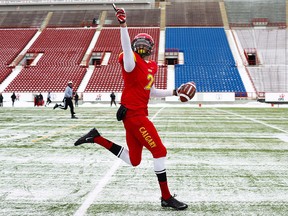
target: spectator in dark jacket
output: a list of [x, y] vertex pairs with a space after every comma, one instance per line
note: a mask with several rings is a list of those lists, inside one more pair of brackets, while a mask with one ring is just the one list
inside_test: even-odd
[[110, 95], [111, 101], [110, 100], [110, 105], [111, 107], [113, 103], [116, 107], [117, 107], [115, 99], [116, 99], [116, 97], [113, 91]]
[[79, 96], [77, 92], [74, 93], [75, 107], [78, 107], [78, 104]]
[[12, 105], [14, 108], [14, 105], [16, 98], [15, 92], [13, 92], [12, 96], [11, 94]]
[[4, 98], [1, 92], [0, 93], [0, 107], [3, 107], [3, 100]]

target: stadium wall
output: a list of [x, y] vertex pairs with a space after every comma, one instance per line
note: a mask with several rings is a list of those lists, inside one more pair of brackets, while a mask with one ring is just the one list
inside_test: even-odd
[[[235, 101], [235, 93], [232, 92], [230, 93], [215, 92], [211, 93], [207, 92], [209, 93], [196, 93], [194, 97], [190, 102], [192, 103], [199, 102], [231, 102]], [[87, 102], [89, 103], [93, 103], [110, 102], [110, 93], [99, 92], [87, 93], [83, 93], [77, 92], [80, 97], [80, 101], [83, 103]], [[31, 93], [15, 92], [16, 95], [20, 103], [33, 102], [34, 100], [35, 95], [39, 94], [40, 92], [39, 93]], [[53, 103], [62, 101], [64, 96], [64, 93], [55, 93], [51, 92], [51, 99]], [[179, 102], [179, 98], [177, 97], [172, 96], [170, 97], [166, 97], [163, 101], [170, 102]], [[4, 102], [8, 102], [11, 101], [11, 97], [12, 93], [8, 92], [10, 93], [2, 93], [4, 98]], [[116, 101], [120, 101], [120, 100], [122, 93], [119, 93], [115, 92], [116, 97]], [[47, 92], [41, 92], [41, 93], [43, 96], [45, 103], [47, 96]]]

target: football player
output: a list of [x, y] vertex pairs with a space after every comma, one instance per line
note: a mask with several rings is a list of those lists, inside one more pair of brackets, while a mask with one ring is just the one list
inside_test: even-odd
[[126, 22], [126, 14], [124, 8], [116, 8], [116, 16], [120, 24], [120, 38], [123, 51], [119, 57], [119, 62], [122, 68], [122, 75], [124, 82], [124, 89], [121, 98], [120, 107], [117, 113], [117, 120], [122, 120], [126, 131], [126, 135], [127, 149], [103, 137], [95, 128], [91, 129], [88, 133], [77, 140], [74, 145], [77, 146], [86, 143], [96, 143], [104, 147], [128, 164], [134, 166], [140, 165], [143, 147], [147, 148], [153, 156], [154, 170], [158, 180], [161, 192], [161, 207], [171, 207], [177, 210], [182, 210], [187, 209], [188, 205], [175, 199], [171, 194], [168, 185], [167, 180], [165, 163], [167, 151], [161, 140], [155, 127], [152, 122], [148, 119], [148, 103], [150, 97], [163, 97], [177, 95], [177, 90], [161, 89], [154, 88], [155, 75], [157, 71], [157, 66], [156, 62], [147, 60], [153, 51], [154, 44], [154, 40], [149, 34], [143, 33], [137, 34], [131, 43]]

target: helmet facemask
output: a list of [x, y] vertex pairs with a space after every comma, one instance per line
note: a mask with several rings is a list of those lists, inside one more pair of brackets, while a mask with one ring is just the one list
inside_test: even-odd
[[132, 42], [131, 47], [132, 45], [132, 50], [138, 53], [142, 58], [148, 56], [150, 56], [153, 52], [153, 50], [154, 42], [151, 36], [146, 34], [140, 34], [136, 36]]

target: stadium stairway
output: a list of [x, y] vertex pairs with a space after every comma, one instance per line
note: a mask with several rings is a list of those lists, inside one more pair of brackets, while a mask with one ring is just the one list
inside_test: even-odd
[[92, 65], [88, 67], [87, 70], [87, 71], [82, 81], [79, 86], [77, 91], [80, 92], [84, 92], [84, 90], [85, 90], [92, 75], [94, 70], [94, 66]]
[[0, 85], [0, 92], [3, 92], [4, 90], [13, 80], [21, 71], [23, 67], [21, 66], [16, 66], [8, 76]]
[[225, 3], [223, 2], [219, 2], [219, 5], [222, 18], [223, 24], [225, 29], [229, 29], [229, 24], [226, 10], [225, 5]]
[[100, 33], [100, 31], [95, 31], [95, 33], [89, 46], [81, 62], [80, 66], [88, 66], [89, 62], [90, 55], [96, 43]]
[[37, 39], [40, 36], [41, 32], [42, 31], [37, 31], [35, 35], [34, 36], [24, 48], [11, 64], [10, 63], [9, 67], [14, 67], [18, 65], [21, 60], [22, 60], [29, 49], [32, 45]]
[[46, 17], [42, 23], [40, 30], [43, 31], [41, 30], [45, 29], [48, 24], [50, 20], [53, 15], [53, 12], [48, 12], [47, 16]]
[[21, 63], [20, 62], [24, 57], [27, 51], [31, 46], [34, 42], [39, 36], [42, 33], [39, 31], [37, 31], [30, 41], [27, 44], [21, 52], [17, 55], [15, 59], [9, 66], [11, 68], [13, 68], [12, 71], [5, 79], [1, 84], [0, 82], [0, 92], [3, 92], [4, 90], [13, 80], [20, 72], [23, 68], [23, 66], [17, 64]]
[[255, 93], [256, 90], [255, 89], [251, 79], [250, 78], [248, 73], [247, 72], [243, 63], [240, 51], [243, 49], [239, 49], [240, 44], [238, 44], [236, 38], [234, 39], [233, 35], [232, 30], [225, 30], [227, 38], [232, 54], [234, 58], [240, 75], [244, 85], [247, 92]]

